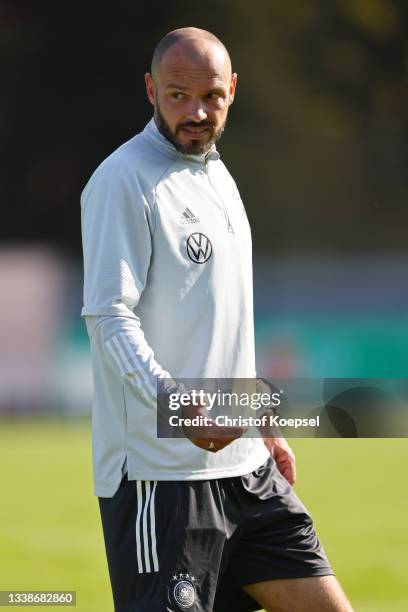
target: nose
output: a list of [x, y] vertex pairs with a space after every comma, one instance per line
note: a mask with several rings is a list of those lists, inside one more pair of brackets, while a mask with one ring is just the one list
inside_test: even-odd
[[198, 98], [196, 99], [193, 98], [190, 105], [189, 114], [189, 118], [191, 121], [200, 122], [207, 119], [207, 113], [204, 105], [202, 100]]

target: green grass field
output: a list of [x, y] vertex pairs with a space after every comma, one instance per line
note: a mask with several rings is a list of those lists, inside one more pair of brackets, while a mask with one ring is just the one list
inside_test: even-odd
[[[84, 612], [111, 612], [113, 608], [110, 591], [97, 503], [92, 491], [90, 438], [89, 425], [42, 422], [34, 423], [8, 424], [0, 421], [1, 500], [0, 509], [0, 590], [77, 590], [77, 610]], [[408, 500], [406, 480], [408, 460], [408, 445], [406, 440], [291, 440], [299, 462], [297, 492], [313, 514], [316, 526], [332, 564], [357, 612], [402, 612], [408, 610], [407, 568], [408, 532], [407, 528]], [[54, 607], [60, 611], [68, 608]]]

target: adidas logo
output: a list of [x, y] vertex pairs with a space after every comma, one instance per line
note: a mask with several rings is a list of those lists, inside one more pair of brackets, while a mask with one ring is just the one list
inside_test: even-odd
[[186, 207], [182, 215], [180, 222], [182, 224], [186, 224], [199, 223], [200, 221], [192, 212], [188, 207]]

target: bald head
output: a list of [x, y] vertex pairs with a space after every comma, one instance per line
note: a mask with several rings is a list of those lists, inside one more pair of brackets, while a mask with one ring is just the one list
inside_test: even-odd
[[178, 50], [180, 55], [188, 54], [192, 60], [196, 57], [210, 51], [217, 54], [220, 60], [225, 63], [231, 73], [231, 65], [229, 53], [224, 45], [215, 35], [208, 31], [193, 27], [186, 27], [177, 29], [166, 34], [159, 42], [154, 49], [151, 66], [151, 73], [154, 79], [160, 70], [163, 58], [171, 47], [178, 45]]

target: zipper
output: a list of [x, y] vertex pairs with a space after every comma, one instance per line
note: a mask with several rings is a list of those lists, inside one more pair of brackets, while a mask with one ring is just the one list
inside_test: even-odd
[[227, 226], [227, 229], [229, 233], [234, 234], [234, 230], [229, 217], [227, 208], [222, 197], [221, 197], [219, 193], [213, 184], [210, 178], [209, 173], [208, 162], [206, 158], [204, 162], [206, 176], [207, 176], [208, 181], [215, 192], [219, 201], [220, 201], [222, 208], [223, 208]]

